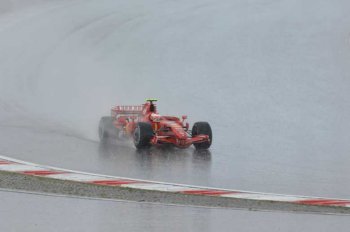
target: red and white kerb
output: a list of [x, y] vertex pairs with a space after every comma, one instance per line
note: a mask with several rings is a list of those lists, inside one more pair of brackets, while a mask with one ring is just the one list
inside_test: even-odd
[[258, 193], [242, 191], [211, 188], [207, 187], [191, 186], [178, 184], [157, 182], [151, 181], [101, 175], [81, 172], [68, 170], [46, 166], [39, 165], [13, 159], [8, 157], [0, 156], [0, 170], [3, 171], [19, 173], [26, 175], [41, 176], [54, 179], [65, 180], [104, 186], [114, 186], [138, 189], [158, 191], [192, 195], [212, 196], [219, 197], [266, 201], [283, 202], [306, 205], [329, 206], [350, 207], [350, 200], [332, 199], [328, 199], [316, 197], [293, 196], [265, 193]]

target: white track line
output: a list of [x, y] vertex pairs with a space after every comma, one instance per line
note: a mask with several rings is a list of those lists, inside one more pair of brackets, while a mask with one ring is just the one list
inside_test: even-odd
[[3, 165], [5, 164], [1, 165], [0, 164], [0, 169], [1, 171], [18, 172], [30, 171], [39, 170], [47, 170], [44, 168], [31, 166], [19, 164], [9, 164]]

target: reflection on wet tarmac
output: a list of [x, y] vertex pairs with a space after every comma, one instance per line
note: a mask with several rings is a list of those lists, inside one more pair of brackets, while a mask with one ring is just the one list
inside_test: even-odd
[[106, 163], [105, 168], [110, 170], [113, 169], [117, 170], [124, 176], [150, 180], [171, 182], [187, 184], [196, 183], [200, 185], [208, 185], [211, 178], [211, 168], [212, 164], [210, 151], [197, 151], [193, 148], [185, 149], [180, 149], [172, 147], [153, 147], [147, 150], [136, 150], [132, 144], [128, 142], [122, 142], [114, 143], [99, 144], [99, 155], [100, 163]]
[[115, 142], [101, 143], [99, 146], [99, 156], [104, 159], [119, 163], [126, 155], [136, 161], [141, 168], [149, 170], [157, 169], [161, 166], [175, 165], [179, 167], [183, 166], [184, 167], [190, 168], [190, 166], [194, 165], [198, 167], [204, 171], [208, 171], [210, 169], [211, 159], [211, 150], [205, 150], [185, 149], [179, 149], [175, 147], [171, 146], [164, 146], [154, 147], [147, 149], [138, 150], [133, 147], [133, 145], [126, 141], [127, 142]]

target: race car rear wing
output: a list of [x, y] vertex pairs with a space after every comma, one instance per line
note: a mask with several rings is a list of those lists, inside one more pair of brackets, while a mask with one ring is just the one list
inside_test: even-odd
[[113, 117], [117, 116], [118, 115], [142, 115], [143, 105], [132, 106], [120, 105], [121, 106], [116, 106], [111, 109], [111, 113]]

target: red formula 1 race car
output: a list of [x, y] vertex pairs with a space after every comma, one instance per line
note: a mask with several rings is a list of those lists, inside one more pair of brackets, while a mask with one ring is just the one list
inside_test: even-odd
[[187, 148], [193, 144], [196, 149], [208, 149], [212, 143], [212, 131], [208, 122], [197, 122], [193, 125], [192, 130], [189, 130], [189, 124], [185, 122], [188, 116], [182, 116], [182, 121], [180, 118], [172, 116], [162, 116], [158, 114], [155, 102], [158, 100], [152, 99], [147, 99], [145, 104], [137, 106], [116, 106], [111, 109], [111, 116], [102, 117], [99, 124], [99, 137], [102, 142], [110, 138], [123, 140], [121, 139], [129, 138], [133, 140], [137, 149], [149, 148], [153, 145], [163, 145], [168, 144], [173, 145], [179, 148]]

